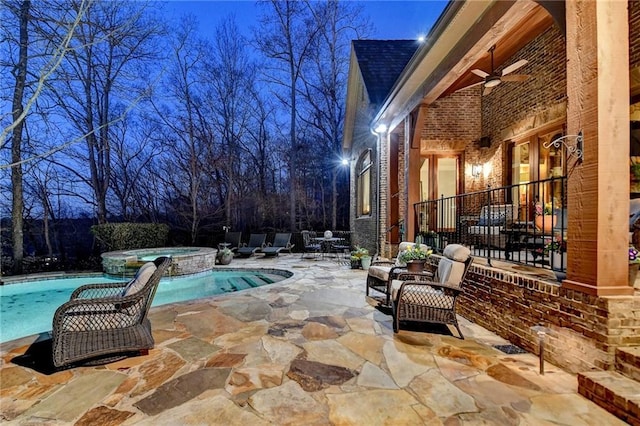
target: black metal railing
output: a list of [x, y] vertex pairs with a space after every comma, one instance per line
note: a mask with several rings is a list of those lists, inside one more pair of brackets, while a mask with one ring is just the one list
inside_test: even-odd
[[449, 243], [459, 243], [471, 247], [474, 256], [485, 257], [490, 264], [493, 259], [505, 260], [554, 270], [560, 272], [566, 271], [566, 237], [567, 221], [566, 176], [496, 188], [418, 203], [414, 205], [418, 238], [440, 251]]

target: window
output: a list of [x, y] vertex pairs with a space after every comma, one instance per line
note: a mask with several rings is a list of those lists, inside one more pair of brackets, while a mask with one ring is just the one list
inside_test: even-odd
[[[554, 146], [553, 141], [562, 137], [564, 133], [561, 127], [546, 130], [515, 141], [510, 144], [508, 157], [510, 162], [508, 170], [509, 176], [508, 182], [513, 185], [512, 200], [520, 205], [520, 217], [530, 217], [531, 212], [527, 213], [529, 206], [536, 202], [548, 203], [553, 202], [554, 208], [558, 208], [564, 204], [565, 191], [560, 180], [556, 181], [549, 179], [562, 177], [566, 175], [566, 153], [563, 145]], [[546, 181], [540, 184], [532, 186], [530, 182]]]
[[371, 215], [371, 168], [372, 164], [371, 159], [371, 151], [369, 150], [362, 155], [358, 161], [357, 172], [357, 215], [362, 216]]

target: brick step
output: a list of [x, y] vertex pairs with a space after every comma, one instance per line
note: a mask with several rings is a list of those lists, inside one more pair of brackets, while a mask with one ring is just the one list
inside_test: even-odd
[[640, 346], [633, 347], [616, 348], [615, 365], [616, 370], [627, 377], [640, 382]]
[[593, 372], [578, 373], [578, 392], [585, 397], [621, 419], [634, 426], [640, 426], [640, 382], [628, 378], [617, 372], [611, 371], [591, 371]]

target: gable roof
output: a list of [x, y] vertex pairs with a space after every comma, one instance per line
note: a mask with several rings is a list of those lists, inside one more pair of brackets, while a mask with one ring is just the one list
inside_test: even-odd
[[369, 98], [372, 104], [379, 105], [383, 102], [391, 90], [394, 84], [420, 45], [417, 40], [353, 40], [353, 47]]

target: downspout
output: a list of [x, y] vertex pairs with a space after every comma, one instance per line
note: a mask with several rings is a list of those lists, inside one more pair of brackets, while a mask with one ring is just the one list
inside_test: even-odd
[[383, 139], [387, 133], [387, 126], [383, 124], [378, 124], [376, 127], [371, 129], [371, 133], [377, 137], [377, 157], [376, 161], [377, 165], [377, 173], [376, 177], [377, 181], [376, 186], [377, 191], [376, 194], [376, 216], [377, 220], [376, 229], [376, 250], [379, 255], [382, 251], [382, 246], [380, 238], [382, 225], [381, 208], [381, 181], [382, 165], [381, 167], [382, 157]]

